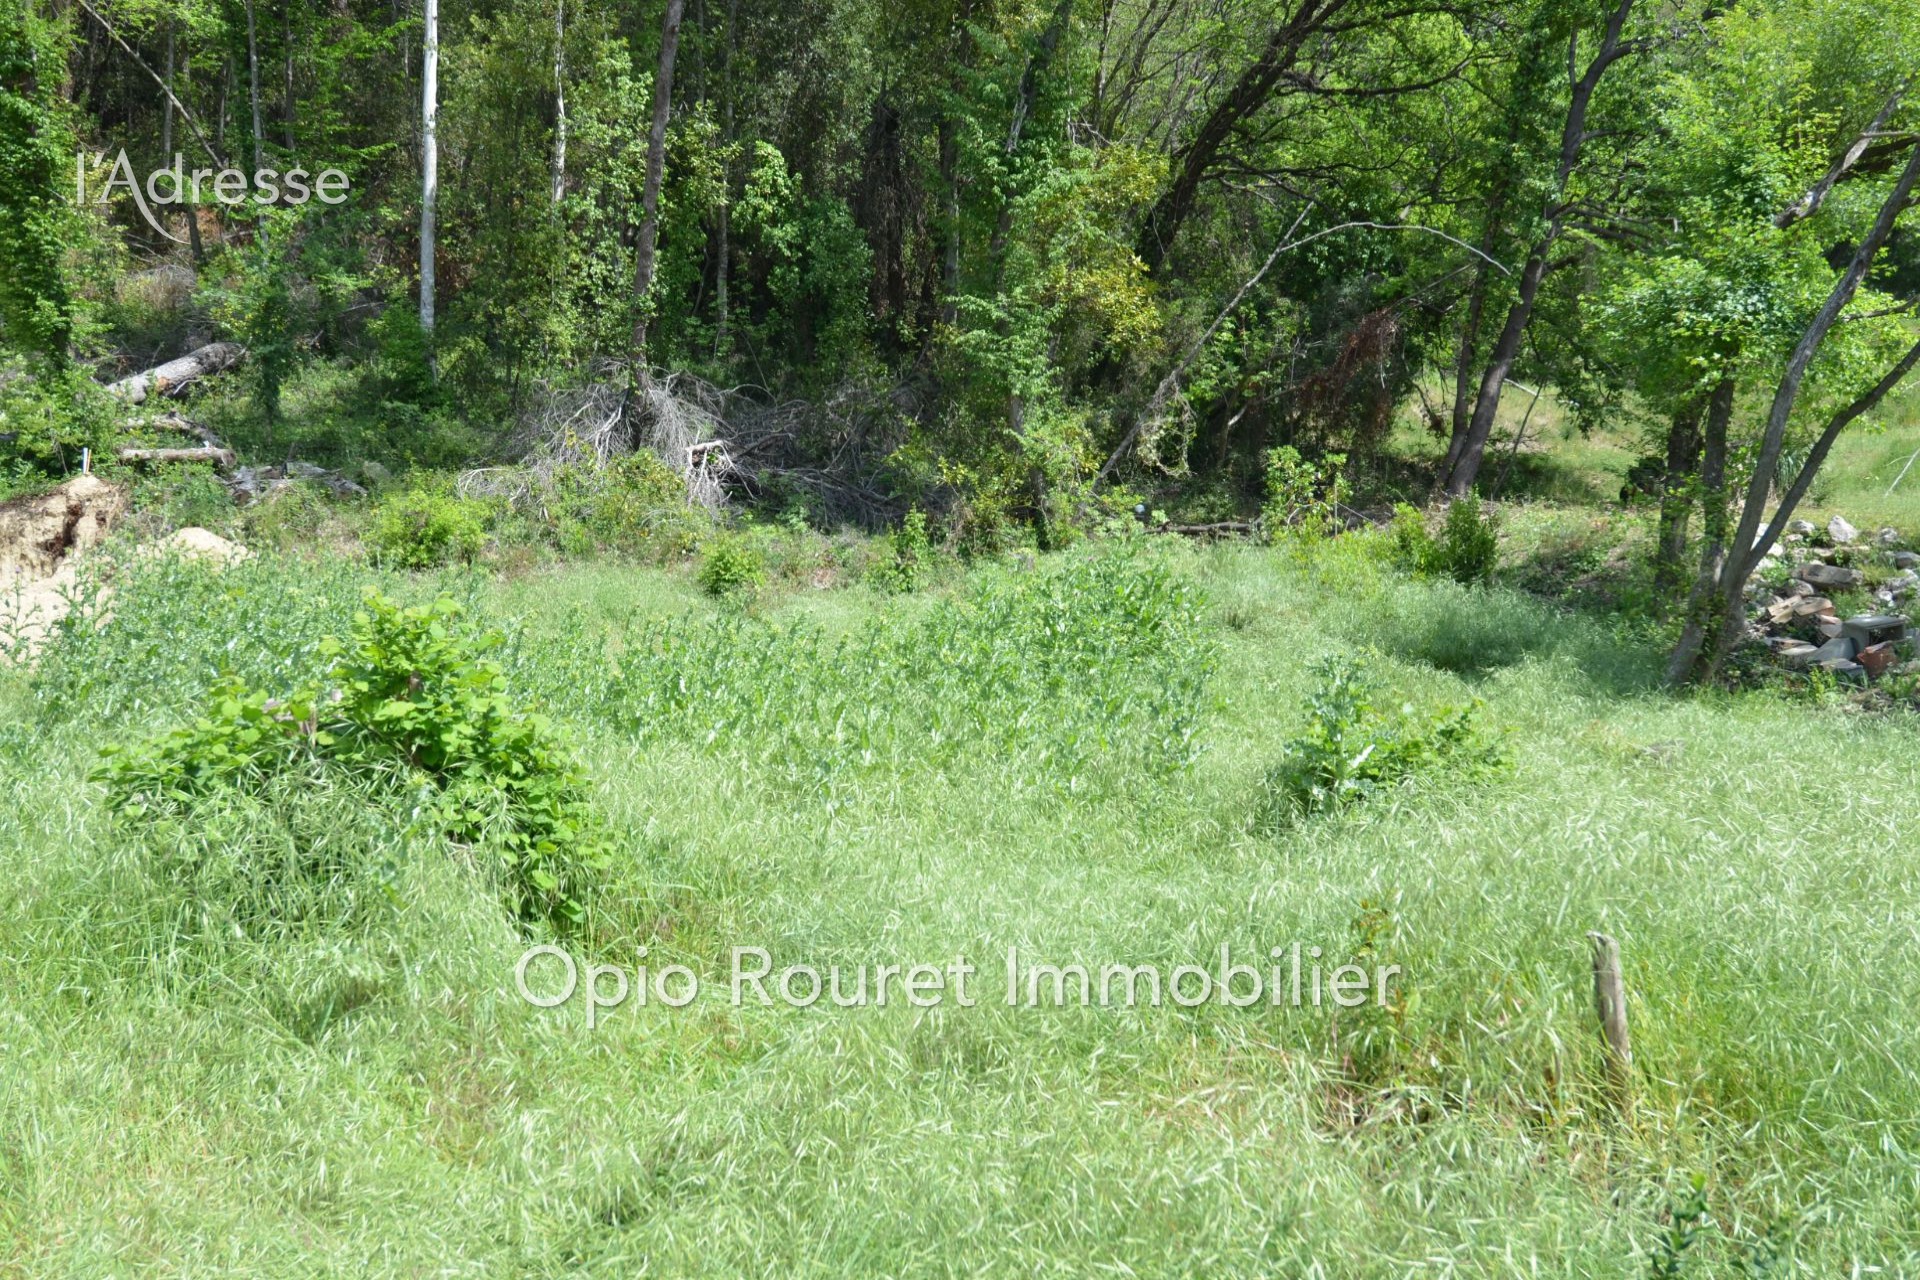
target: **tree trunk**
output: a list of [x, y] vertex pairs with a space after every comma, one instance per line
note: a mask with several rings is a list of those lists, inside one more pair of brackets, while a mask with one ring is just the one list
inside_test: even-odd
[[110, 384], [106, 390], [130, 404], [141, 404], [151, 396], [177, 396], [196, 381], [229, 369], [244, 357], [246, 351], [236, 343], [220, 342], [207, 345], [173, 360]]
[[166, 26], [164, 85], [166, 92], [164, 96], [163, 109], [161, 152], [163, 164], [171, 164], [173, 152], [173, 92], [176, 64], [176, 36], [174, 24], [170, 19]]
[[[1546, 214], [1546, 227], [1529, 252], [1519, 288], [1481, 380], [1474, 411], [1464, 436], [1450, 441], [1444, 479], [1444, 489], [1451, 497], [1465, 495], [1474, 485], [1506, 379], [1517, 356], [1546, 270], [1549, 255], [1562, 230], [1565, 213], [1562, 201], [1586, 139], [1586, 119], [1592, 96], [1605, 72], [1626, 50], [1621, 34], [1636, 0], [1622, 0], [1610, 17], [1598, 51], [1573, 86], [1563, 127], [1561, 153]], [[1568, 60], [1572, 64], [1578, 36], [1576, 31]]]
[[564, 198], [567, 143], [567, 115], [565, 85], [565, 43], [564, 0], [556, 0], [554, 75], [556, 118], [550, 171], [551, 183], [551, 203], [557, 211]]
[[1700, 424], [1703, 406], [1696, 400], [1680, 407], [1675, 413], [1669, 428], [1660, 510], [1658, 542], [1655, 563], [1654, 588], [1663, 602], [1680, 588], [1689, 526], [1694, 499], [1694, 484], [1701, 454]]
[[253, 167], [257, 171], [263, 167], [263, 135], [260, 96], [259, 64], [256, 31], [255, 0], [246, 0], [245, 11], [247, 22], [247, 48], [249, 72], [249, 98], [251, 113], [251, 134]]
[[282, 0], [281, 11], [283, 34], [284, 109], [283, 116], [283, 135], [285, 145], [290, 153], [294, 150], [296, 117], [294, 44], [290, 3]]
[[435, 241], [438, 185], [437, 152], [438, 0], [424, 0], [424, 19], [422, 89], [422, 201], [420, 227], [420, 288], [419, 321], [422, 329], [431, 341], [435, 324]]
[[638, 313], [632, 334], [632, 361], [637, 381], [645, 378], [647, 334], [650, 320], [649, 296], [655, 273], [659, 198], [663, 177], [667, 128], [670, 114], [673, 73], [685, 0], [669, 0], [663, 22], [660, 55], [653, 87], [653, 112], [642, 197], [642, 218], [638, 235], [634, 296]]
[[1776, 389], [1728, 551], [1716, 569], [1704, 563], [1694, 593], [1701, 606], [1697, 616], [1691, 617], [1670, 659], [1667, 678], [1671, 684], [1713, 680], [1744, 632], [1743, 590], [1753, 570], [1791, 516], [1838, 435], [1851, 421], [1875, 407], [1920, 360], [1920, 344], [1916, 344], [1881, 381], [1830, 419], [1762, 531], [1761, 525], [1790, 419], [1807, 369], [1839, 316], [1858, 290], [1920, 179], [1920, 143], [1914, 144], [1900, 175], [1847, 268], [1795, 346]]
[[1157, 201], [1144, 226], [1137, 250], [1150, 271], [1158, 272], [1182, 224], [1191, 213], [1202, 184], [1234, 130], [1263, 106], [1287, 73], [1292, 70], [1305, 43], [1348, 4], [1350, 0], [1299, 0], [1297, 7], [1271, 33], [1259, 57], [1243, 71], [1225, 97], [1212, 109], [1193, 137], [1175, 155], [1176, 172], [1172, 186]]

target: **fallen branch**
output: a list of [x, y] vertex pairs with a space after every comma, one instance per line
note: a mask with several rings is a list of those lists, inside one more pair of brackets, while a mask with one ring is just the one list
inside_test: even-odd
[[226, 448], [225, 444], [210, 428], [182, 416], [175, 411], [155, 417], [130, 419], [124, 425], [128, 431], [141, 430], [167, 431], [190, 435], [212, 448]]
[[131, 404], [143, 404], [150, 395], [178, 396], [187, 387], [201, 379], [230, 369], [244, 357], [246, 350], [237, 343], [220, 342], [209, 344], [176, 359], [110, 384], [108, 391]]
[[209, 446], [197, 448], [151, 448], [132, 446], [125, 446], [118, 449], [116, 456], [121, 462], [166, 464], [183, 463], [211, 463], [224, 468], [233, 468], [236, 460], [231, 450]]

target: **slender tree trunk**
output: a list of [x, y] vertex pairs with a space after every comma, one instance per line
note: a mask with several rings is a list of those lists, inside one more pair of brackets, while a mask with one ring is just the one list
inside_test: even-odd
[[[1473, 487], [1497, 412], [1505, 381], [1519, 352], [1553, 246], [1561, 234], [1565, 212], [1562, 201], [1587, 137], [1586, 120], [1592, 96], [1605, 72], [1626, 50], [1621, 34], [1636, 0], [1622, 0], [1610, 17], [1600, 47], [1582, 75], [1573, 84], [1563, 127], [1560, 157], [1546, 214], [1547, 227], [1529, 252], [1516, 299], [1510, 307], [1481, 381], [1466, 435], [1450, 441], [1444, 487], [1449, 496], [1462, 496]], [[1578, 35], [1568, 57], [1572, 64]]]
[[163, 164], [171, 164], [173, 151], [173, 102], [176, 61], [176, 34], [173, 22], [168, 20], [166, 30], [164, 75], [166, 92], [164, 96], [161, 149]]
[[1230, 90], [1202, 121], [1193, 138], [1176, 151], [1174, 181], [1149, 214], [1137, 247], [1141, 257], [1151, 271], [1158, 272], [1180, 229], [1195, 206], [1199, 191], [1223, 148], [1240, 124], [1259, 110], [1293, 68], [1304, 45], [1347, 5], [1350, 0], [1296, 0], [1285, 20], [1273, 29], [1259, 56], [1239, 76]]
[[556, 115], [550, 174], [551, 178], [551, 201], [557, 211], [564, 198], [568, 124], [565, 85], [565, 37], [564, 0], [556, 0], [554, 76]]
[[1655, 590], [1664, 602], [1680, 587], [1702, 445], [1700, 428], [1703, 406], [1697, 401], [1682, 406], [1675, 412], [1668, 433], [1665, 470], [1662, 489], [1654, 581]]
[[647, 336], [650, 316], [649, 296], [655, 273], [658, 226], [658, 203], [663, 177], [667, 128], [670, 114], [673, 73], [685, 0], [668, 0], [663, 22], [660, 55], [653, 87], [653, 111], [642, 196], [642, 218], [638, 235], [634, 296], [638, 314], [632, 334], [632, 360], [637, 381], [645, 381]]
[[1729, 428], [1737, 389], [1730, 375], [1717, 383], [1708, 404], [1700, 474], [1703, 536], [1697, 576], [1689, 598], [1681, 639], [1670, 661], [1668, 680], [1675, 685], [1684, 681], [1700, 651], [1707, 632], [1725, 612], [1724, 603], [1718, 599], [1719, 580], [1726, 553], [1728, 514], [1726, 472]]
[[1713, 680], [1744, 632], [1743, 595], [1746, 582], [1800, 502], [1839, 433], [1856, 418], [1874, 408], [1920, 361], [1920, 344], [1916, 344], [1873, 388], [1832, 416], [1761, 532], [1761, 525], [1789, 423], [1808, 368], [1843, 310], [1852, 300], [1920, 180], [1920, 143], [1915, 143], [1903, 169], [1846, 269], [1790, 354], [1770, 408], [1728, 551], [1717, 568], [1704, 564], [1694, 592], [1701, 605], [1698, 617], [1691, 617], [1669, 661], [1668, 678], [1671, 684]]
[[[1454, 374], [1454, 393], [1451, 409], [1449, 443], [1464, 440], [1470, 416], [1472, 380], [1472, 372], [1477, 360], [1480, 328], [1483, 320], [1489, 269], [1482, 260], [1475, 271], [1465, 319], [1458, 344]], [[1451, 470], [1454, 456], [1451, 452], [1443, 464], [1443, 472]]]
[[283, 118], [283, 135], [285, 144], [290, 154], [295, 148], [296, 105], [295, 90], [295, 61], [291, 5], [282, 0], [281, 9], [283, 36], [284, 109]]
[[[730, 294], [731, 260], [730, 229], [731, 171], [728, 163], [721, 168], [721, 197], [716, 217], [715, 308], [716, 319], [714, 345], [715, 359], [724, 359], [730, 347]], [[724, 96], [722, 145], [730, 149], [735, 135], [733, 60], [736, 52], [736, 27], [738, 0], [729, 0], [725, 30], [721, 76], [721, 91]]]
[[424, 15], [422, 89], [422, 199], [420, 229], [420, 325], [431, 343], [435, 322], [435, 241], [438, 185], [437, 148], [438, 0], [424, 0]]
[[228, 118], [234, 77], [233, 61], [230, 55], [225, 61], [218, 102], [216, 128], [215, 148], [224, 166], [230, 158], [227, 146]]
[[259, 60], [256, 33], [256, 16], [254, 0], [246, 0], [245, 11], [247, 22], [247, 48], [249, 72], [249, 99], [251, 111], [251, 133], [253, 166], [256, 171], [263, 167], [263, 135], [260, 96]]

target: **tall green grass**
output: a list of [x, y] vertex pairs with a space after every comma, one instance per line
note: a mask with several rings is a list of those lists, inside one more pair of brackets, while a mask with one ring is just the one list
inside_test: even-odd
[[[997, 959], [1176, 964], [1302, 942], [1404, 966], [1393, 1010], [1005, 1008], [989, 980], [975, 1009], [620, 1008], [589, 1034], [579, 1005], [535, 1010], [512, 990], [523, 939], [481, 870], [336, 778], [235, 799], [196, 833], [145, 831], [113, 816], [85, 776], [102, 745], [172, 723], [228, 668], [264, 685], [306, 666], [365, 585], [361, 571], [265, 559], [223, 572], [159, 562], [118, 577], [108, 627], [75, 626], [0, 702], [0, 1274], [92, 1275], [1629, 1275], [1643, 1272], [1692, 1173], [1706, 1174], [1712, 1226], [1692, 1252], [1696, 1275], [1734, 1275], [1764, 1234], [1795, 1276], [1920, 1271], [1919, 878], [1910, 832], [1920, 759], [1914, 725], [1759, 697], [1672, 699], [1656, 690], [1659, 654], [1601, 626], [1503, 591], [1403, 579], [1362, 538], [1319, 550], [1154, 548], [985, 570], [934, 596], [835, 592], [773, 600], [751, 618], [664, 574], [590, 567], [510, 581], [380, 581], [420, 598], [450, 584], [507, 635], [507, 678], [566, 724], [620, 851], [582, 957], [692, 966], [723, 993], [729, 945], [766, 946], [778, 965]], [[1311, 658], [1364, 649], [1392, 696], [1425, 706], [1481, 699], [1515, 766], [1494, 781], [1433, 779], [1277, 830], [1257, 819], [1266, 774], [1301, 727]], [[1584, 931], [1616, 934], [1626, 953], [1639, 1102], [1630, 1121], [1610, 1108], [1593, 1029]], [[170, 857], [218, 857], [225, 887], [166, 874]], [[248, 893], [269, 895], [265, 925], [235, 924]]]

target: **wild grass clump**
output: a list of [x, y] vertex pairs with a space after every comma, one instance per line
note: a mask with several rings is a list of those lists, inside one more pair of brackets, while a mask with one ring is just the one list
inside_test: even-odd
[[1266, 776], [1267, 820], [1277, 826], [1297, 818], [1332, 811], [1443, 772], [1457, 779], [1480, 778], [1500, 771], [1506, 763], [1496, 744], [1487, 738], [1477, 723], [1478, 703], [1420, 712], [1410, 702], [1385, 712], [1374, 705], [1380, 690], [1362, 662], [1340, 654], [1316, 660], [1309, 668], [1317, 682], [1306, 698], [1307, 727], [1284, 747], [1281, 761]]
[[188, 820], [209, 798], [258, 792], [275, 779], [325, 766], [387, 795], [395, 806], [424, 797], [429, 822], [446, 840], [489, 854], [519, 918], [567, 924], [583, 919], [589, 879], [609, 864], [604, 838], [587, 798], [586, 780], [558, 742], [550, 722], [510, 699], [500, 664], [488, 656], [502, 638], [463, 624], [461, 605], [445, 595], [424, 606], [404, 607], [370, 591], [346, 641], [326, 639], [318, 651], [333, 660], [323, 678], [277, 695], [229, 676], [216, 685], [197, 717], [128, 748], [106, 746], [99, 774], [115, 812], [134, 822]]
[[1214, 647], [1202, 624], [1198, 594], [1164, 564], [1143, 553], [1074, 557], [1039, 572], [987, 574], [966, 594], [913, 617], [885, 615], [838, 639], [806, 626], [781, 626], [745, 617], [646, 624], [623, 647], [618, 723], [644, 738], [694, 742], [816, 781], [854, 771], [941, 769], [963, 758], [1024, 761], [1028, 779], [1073, 775], [1103, 756], [1163, 770], [1192, 761]]

